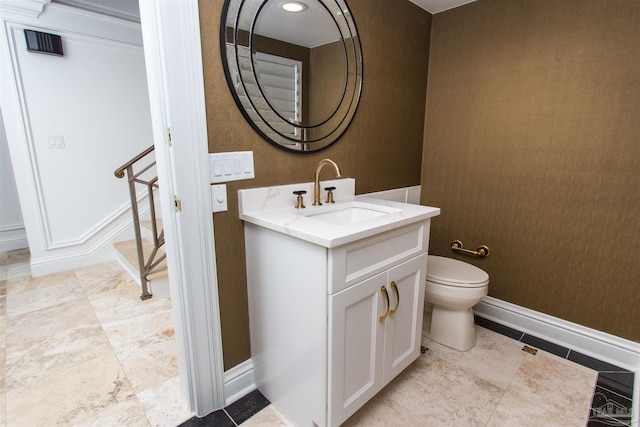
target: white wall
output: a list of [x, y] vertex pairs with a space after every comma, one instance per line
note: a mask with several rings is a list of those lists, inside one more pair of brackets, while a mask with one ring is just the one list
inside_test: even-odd
[[3, 251], [28, 247], [27, 239], [21, 212], [8, 149], [1, 110], [0, 111], [0, 251]]
[[[31, 267], [34, 275], [47, 274], [113, 258], [112, 241], [130, 237], [130, 217], [127, 181], [114, 178], [114, 170], [135, 155], [153, 144], [140, 24], [103, 16], [58, 4], [43, 5], [43, 13], [15, 13], [15, 8], [4, 8], [0, 2], [3, 23], [2, 44], [2, 85], [1, 104], [16, 183], [31, 253]], [[64, 57], [27, 52], [23, 32], [24, 28], [56, 34], [62, 37]], [[52, 138], [64, 140], [64, 148], [50, 148]]]

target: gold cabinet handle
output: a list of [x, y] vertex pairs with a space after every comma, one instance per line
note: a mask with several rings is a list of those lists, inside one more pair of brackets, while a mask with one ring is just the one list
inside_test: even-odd
[[396, 296], [397, 300], [397, 302], [395, 308], [389, 311], [389, 316], [393, 316], [393, 315], [398, 309], [400, 300], [399, 291], [397, 285], [395, 281], [392, 281], [391, 284], [391, 288], [394, 292]]
[[381, 286], [381, 291], [386, 301], [386, 308], [385, 314], [379, 317], [379, 321], [382, 322], [386, 319], [389, 314], [390, 304], [389, 298], [387, 290], [385, 286]]

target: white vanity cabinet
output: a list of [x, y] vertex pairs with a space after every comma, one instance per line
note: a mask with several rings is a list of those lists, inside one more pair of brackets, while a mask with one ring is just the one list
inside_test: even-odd
[[329, 297], [329, 339], [331, 351], [329, 359], [329, 402], [329, 418], [337, 423], [344, 421], [369, 400], [397, 375], [419, 356], [425, 281], [426, 253], [405, 262]]
[[336, 426], [342, 423], [420, 355], [420, 347], [430, 219], [422, 220], [339, 246], [329, 248], [245, 221], [245, 237], [252, 357], [255, 381], [258, 388], [294, 426]]

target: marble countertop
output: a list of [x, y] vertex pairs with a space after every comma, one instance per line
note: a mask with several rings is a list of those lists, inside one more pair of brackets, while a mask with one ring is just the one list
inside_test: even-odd
[[[355, 196], [355, 180], [350, 178], [321, 182], [321, 187], [332, 186], [337, 187], [334, 191], [335, 204], [324, 204], [320, 206], [312, 206], [313, 183], [293, 184], [244, 190], [239, 190], [239, 211], [241, 220], [298, 238], [328, 248], [332, 248], [439, 215], [439, 208], [383, 200], [362, 196]], [[314, 214], [319, 214], [352, 206], [386, 212], [382, 215], [348, 224], [337, 224], [313, 218]], [[297, 190], [305, 190], [304, 209], [295, 209], [296, 196], [292, 192]]]

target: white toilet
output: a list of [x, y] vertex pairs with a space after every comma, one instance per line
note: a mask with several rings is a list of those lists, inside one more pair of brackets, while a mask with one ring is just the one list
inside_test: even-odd
[[481, 269], [461, 261], [444, 257], [428, 255], [425, 295], [425, 302], [433, 305], [429, 337], [436, 342], [461, 351], [466, 351], [472, 348], [475, 344], [476, 337], [472, 307], [488, 294], [489, 275]]

